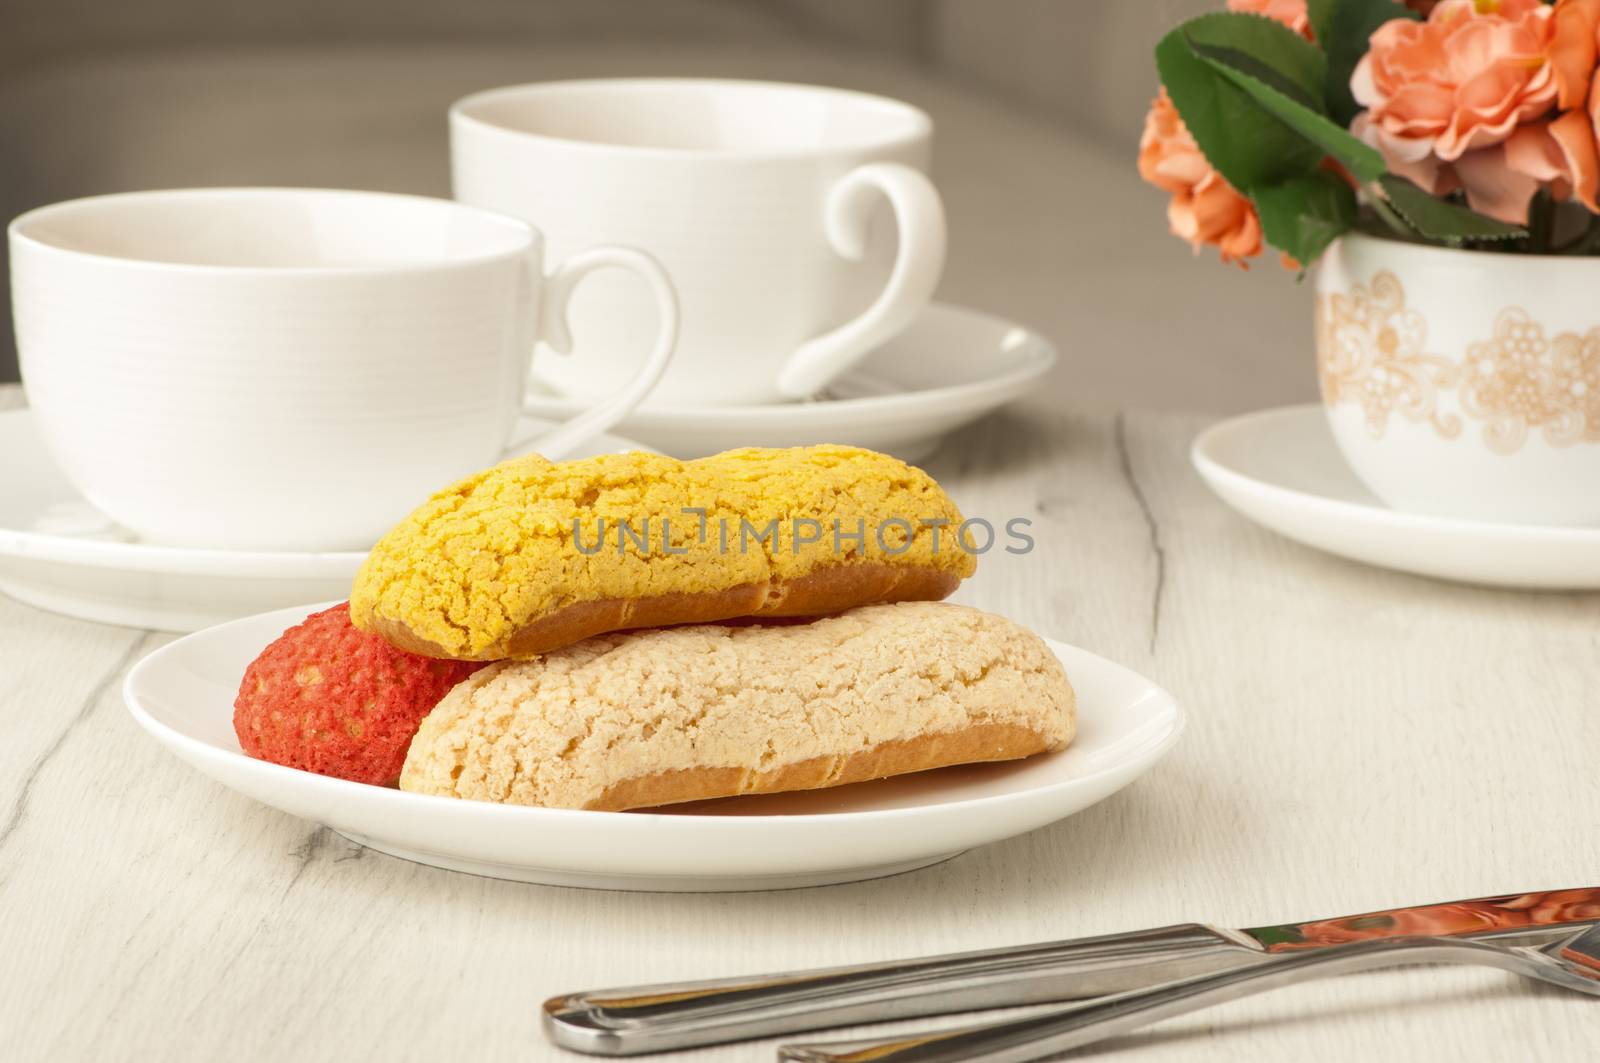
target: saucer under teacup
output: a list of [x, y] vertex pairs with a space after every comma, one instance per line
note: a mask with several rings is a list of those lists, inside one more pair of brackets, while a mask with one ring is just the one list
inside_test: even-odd
[[1600, 527], [1521, 525], [1399, 512], [1384, 505], [1357, 478], [1339, 451], [1322, 405], [1308, 404], [1253, 413], [1212, 426], [1195, 439], [1190, 456], [1198, 472], [1222, 499], [1245, 516], [1289, 538], [1333, 554], [1387, 568], [1454, 581], [1528, 589], [1585, 590], [1600, 588]]
[[[943, 436], [1028, 393], [1057, 361], [1057, 350], [1050, 340], [1014, 322], [956, 305], [935, 303], [921, 313], [903, 333], [876, 349], [812, 401], [743, 406], [662, 404], [646, 399], [617, 430], [667, 454], [686, 459], [744, 446], [784, 447], [829, 443], [859, 445], [915, 462], [933, 451]], [[562, 418], [581, 407], [581, 400], [532, 391], [525, 407], [543, 417]]]
[[[305, 601], [346, 598], [365, 551], [245, 551], [164, 546], [139, 542], [82, 498], [48, 451], [31, 410], [0, 411], [0, 519], [0, 592], [41, 609], [98, 622], [176, 632], [192, 631], [228, 620]], [[593, 439], [572, 456], [649, 449], [628, 440], [610, 435]], [[549, 426], [545, 421], [525, 417], [518, 423], [515, 439], [529, 438]]]

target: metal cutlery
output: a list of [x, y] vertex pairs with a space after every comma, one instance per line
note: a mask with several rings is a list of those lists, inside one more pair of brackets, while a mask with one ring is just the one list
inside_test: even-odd
[[581, 992], [546, 1000], [542, 1016], [547, 1037], [562, 1047], [594, 1055], [631, 1055], [842, 1026], [967, 1011], [1099, 997], [1210, 973], [1248, 969], [1300, 950], [1327, 950], [1348, 942], [1425, 936], [1489, 940], [1502, 945], [1539, 947], [1570, 936], [1578, 926], [1600, 922], [1600, 887], [1499, 896], [1375, 912], [1355, 916], [1235, 930], [1197, 924], [884, 963], [750, 977]]
[[1512, 946], [1462, 938], [1431, 937], [1378, 939], [1277, 958], [1255, 966], [1215, 972], [1081, 1003], [1043, 1015], [918, 1036], [828, 1044], [780, 1046], [778, 1060], [793, 1063], [953, 1063], [978, 1059], [990, 1063], [1022, 1063], [1078, 1048], [1214, 1004], [1322, 977], [1416, 964], [1457, 964], [1496, 967], [1531, 979], [1593, 996], [1600, 996], [1600, 926], [1592, 926], [1540, 947]]

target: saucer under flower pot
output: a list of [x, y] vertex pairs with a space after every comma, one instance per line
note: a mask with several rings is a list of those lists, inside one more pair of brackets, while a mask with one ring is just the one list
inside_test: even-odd
[[1316, 348], [1322, 397], [1335, 440], [1355, 474], [1387, 505], [1402, 512], [1521, 524], [1600, 526], [1600, 297], [1600, 258], [1458, 250], [1352, 233], [1330, 245], [1316, 273]]

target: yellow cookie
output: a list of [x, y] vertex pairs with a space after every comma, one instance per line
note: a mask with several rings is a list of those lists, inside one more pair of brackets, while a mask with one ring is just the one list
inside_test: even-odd
[[957, 539], [962, 514], [931, 476], [892, 457], [854, 447], [823, 445], [788, 449], [746, 448], [688, 462], [639, 452], [554, 463], [537, 456], [515, 459], [472, 476], [436, 494], [379, 541], [358, 573], [350, 600], [353, 623], [409, 651], [435, 657], [488, 660], [535, 655], [605, 631], [758, 616], [813, 616], [870, 603], [942, 599], [975, 570], [975, 556]]

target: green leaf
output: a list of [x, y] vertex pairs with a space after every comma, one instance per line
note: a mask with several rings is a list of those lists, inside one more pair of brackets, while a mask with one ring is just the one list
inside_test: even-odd
[[1178, 27], [1177, 31], [1184, 39], [1245, 54], [1299, 86], [1306, 96], [1316, 99], [1322, 98], [1326, 76], [1326, 57], [1319, 48], [1279, 21], [1264, 16], [1244, 13], [1214, 13], [1189, 20]]
[[1195, 53], [1215, 65], [1222, 64], [1222, 72], [1242, 88], [1250, 89], [1231, 76], [1231, 71], [1247, 75], [1315, 113], [1323, 113], [1323, 103], [1319, 96], [1314, 96], [1298, 83], [1252, 55], [1234, 48], [1200, 43], [1190, 39], [1188, 44]]
[[1317, 260], [1332, 240], [1352, 228], [1358, 215], [1355, 193], [1344, 180], [1335, 174], [1322, 172], [1250, 189], [1250, 196], [1257, 208], [1266, 242], [1288, 254], [1304, 267]]
[[1319, 26], [1313, 14], [1318, 41], [1322, 43], [1327, 55], [1325, 96], [1328, 102], [1328, 112], [1335, 122], [1346, 127], [1361, 109], [1350, 91], [1350, 80], [1356, 66], [1368, 50], [1370, 36], [1384, 23], [1396, 19], [1418, 20], [1421, 16], [1393, 0], [1323, 0], [1322, 6], [1332, 5], [1326, 15], [1326, 27]]
[[1443, 240], [1482, 239], [1489, 240], [1518, 238], [1528, 236], [1526, 229], [1496, 220], [1433, 196], [1407, 179], [1391, 174], [1385, 174], [1378, 183], [1389, 205], [1422, 236]]
[[1301, 101], [1297, 100], [1280, 88], [1260, 78], [1254, 70], [1236, 65], [1233, 56], [1199, 42], [1190, 42], [1197, 55], [1220, 74], [1249, 95], [1257, 104], [1315, 146], [1319, 151], [1336, 159], [1362, 183], [1375, 181], [1386, 172], [1386, 166], [1380, 153]]
[[1221, 12], [1189, 20], [1167, 34], [1155, 48], [1159, 75], [1182, 119], [1209, 162], [1236, 188], [1244, 189], [1315, 171], [1325, 153], [1267, 112], [1247, 93], [1195, 52], [1190, 41], [1245, 54], [1314, 99], [1320, 95], [1325, 78], [1325, 60], [1320, 51], [1281, 24], [1259, 16]]
[[1326, 50], [1331, 22], [1335, 10], [1339, 5], [1340, 0], [1307, 0], [1307, 14], [1316, 42]]

